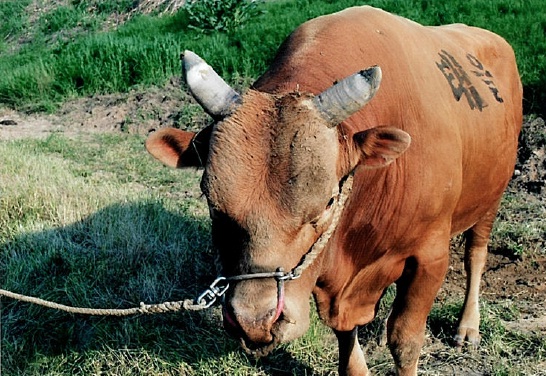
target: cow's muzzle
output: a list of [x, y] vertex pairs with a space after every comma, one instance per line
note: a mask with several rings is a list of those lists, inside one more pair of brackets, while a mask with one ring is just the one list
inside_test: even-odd
[[[281, 325], [279, 322], [284, 320], [283, 312], [285, 305], [285, 281], [297, 278], [288, 273], [285, 273], [279, 268], [273, 277], [276, 281], [277, 285], [276, 303], [275, 307], [267, 311], [260, 317], [256, 319], [254, 313], [251, 317], [244, 314], [245, 310], [238, 310], [228, 302], [225, 303], [223, 308], [224, 326], [228, 333], [241, 340], [243, 348], [250, 354], [258, 356], [265, 356], [281, 341], [275, 328]], [[248, 279], [255, 279], [256, 274], [253, 274], [254, 278], [242, 278], [243, 280]]]
[[227, 332], [235, 338], [239, 339], [244, 350], [249, 354], [257, 356], [265, 356], [279, 343], [281, 339], [278, 334], [279, 332], [281, 313], [278, 318], [275, 318], [273, 311], [269, 312], [259, 320], [255, 320], [250, 318], [234, 314], [232, 307], [224, 307], [224, 326]]

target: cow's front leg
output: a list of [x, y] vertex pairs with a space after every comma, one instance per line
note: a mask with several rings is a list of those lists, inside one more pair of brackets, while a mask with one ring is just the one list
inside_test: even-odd
[[338, 339], [339, 351], [339, 376], [355, 376], [368, 375], [368, 370], [363, 352], [358, 342], [358, 327], [356, 327], [351, 331], [346, 332], [334, 331]]
[[421, 263], [415, 258], [408, 259], [402, 276], [397, 282], [397, 293], [388, 322], [387, 334], [389, 347], [395, 362], [397, 374], [405, 376], [413, 376], [417, 375], [418, 360], [423, 343], [426, 324], [426, 320], [438, 291], [444, 279], [449, 259], [446, 248], [445, 255], [431, 262]]

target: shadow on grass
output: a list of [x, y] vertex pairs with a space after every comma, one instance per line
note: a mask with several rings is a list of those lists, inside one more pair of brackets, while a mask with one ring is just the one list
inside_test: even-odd
[[543, 76], [541, 80], [537, 84], [531, 85], [525, 85], [523, 89], [523, 114], [535, 114], [542, 117], [546, 117], [546, 94], [545, 90], [546, 86], [546, 77]]
[[[0, 243], [0, 279], [2, 288], [68, 305], [98, 308], [133, 308], [141, 302], [154, 303], [194, 298], [216, 278], [215, 257], [210, 247], [208, 218], [168, 211], [158, 201], [112, 205], [72, 225], [23, 235], [9, 242]], [[167, 370], [197, 369], [207, 363], [218, 363], [218, 358], [234, 356], [249, 367], [256, 367], [269, 375], [298, 374], [314, 374], [310, 368], [293, 357], [281, 347], [272, 354], [272, 360], [255, 361], [246, 357], [236, 342], [228, 338], [223, 331], [219, 307], [204, 311], [131, 316], [123, 318], [74, 315], [38, 306], [1, 298], [2, 371], [7, 375], [58, 374], [86, 374], [98, 364], [102, 375], [115, 374], [121, 360], [115, 357], [129, 350], [137, 367]]]

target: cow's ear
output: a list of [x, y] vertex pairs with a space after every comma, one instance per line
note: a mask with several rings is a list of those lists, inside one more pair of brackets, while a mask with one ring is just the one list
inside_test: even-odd
[[404, 153], [411, 143], [411, 138], [409, 134], [397, 128], [385, 126], [381, 126], [356, 133], [353, 137], [355, 143], [361, 154], [359, 160], [360, 164], [372, 168], [386, 166], [391, 163], [402, 154]]
[[196, 167], [203, 167], [208, 157], [209, 144], [212, 126], [208, 126], [198, 133], [184, 131], [173, 128], [163, 128], [151, 134], [146, 141], [145, 145], [148, 152], [154, 157], [166, 165], [173, 168]]

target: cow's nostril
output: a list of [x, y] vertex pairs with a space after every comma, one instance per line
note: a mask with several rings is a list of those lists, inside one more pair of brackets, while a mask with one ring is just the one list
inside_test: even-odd
[[223, 319], [224, 327], [230, 334], [235, 335], [241, 334], [242, 330], [240, 326], [237, 322], [232, 313], [228, 308], [224, 306], [223, 309]]
[[273, 340], [273, 336], [272, 332], [274, 324], [282, 317], [282, 309], [278, 307], [270, 311], [260, 319], [258, 319], [253, 316], [246, 316], [243, 312], [238, 312], [228, 305], [223, 308], [223, 322], [225, 330], [231, 335], [237, 338], [243, 338], [248, 344], [255, 344], [259, 346], [265, 344], [270, 344]]

